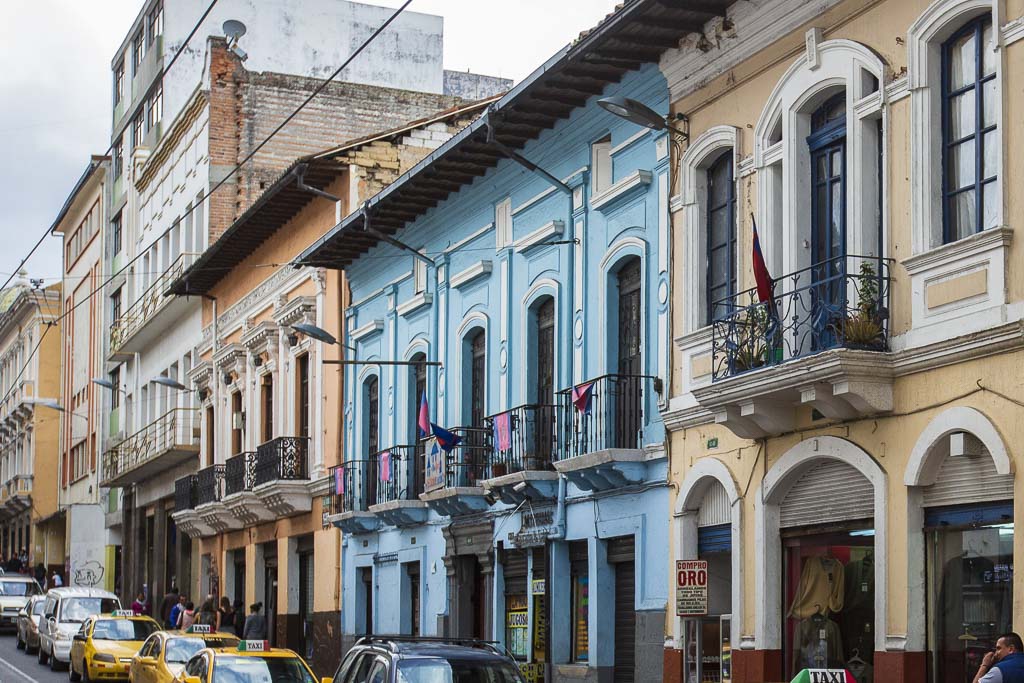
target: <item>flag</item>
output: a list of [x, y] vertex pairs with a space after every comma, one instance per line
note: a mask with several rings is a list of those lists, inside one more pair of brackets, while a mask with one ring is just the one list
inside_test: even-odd
[[335, 469], [334, 475], [335, 495], [343, 495], [345, 491], [344, 472], [346, 467], [342, 466]]
[[380, 455], [379, 462], [379, 477], [381, 481], [390, 481], [391, 477], [391, 456], [390, 451], [386, 451]]
[[758, 298], [761, 303], [774, 302], [773, 297], [773, 291], [774, 283], [768, 271], [759, 242], [756, 221], [751, 213], [753, 228], [753, 268]]
[[580, 413], [590, 415], [592, 408], [592, 402], [594, 382], [589, 382], [572, 387], [571, 395], [572, 403]]
[[433, 434], [441, 448], [446, 452], [450, 453], [463, 439], [459, 436], [441, 427], [434, 423], [430, 423]]
[[427, 436], [431, 433], [431, 424], [429, 420], [429, 410], [425, 390], [421, 397], [417, 423], [418, 425], [418, 434], [421, 438]]
[[498, 451], [503, 452], [511, 449], [511, 412], [506, 412], [495, 416], [493, 424], [494, 438]]

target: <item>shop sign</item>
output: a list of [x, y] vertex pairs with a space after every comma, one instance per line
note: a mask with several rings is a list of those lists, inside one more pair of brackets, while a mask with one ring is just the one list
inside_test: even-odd
[[528, 617], [528, 612], [524, 611], [507, 612], [507, 624], [508, 628], [519, 629], [527, 629], [529, 624]]
[[443, 488], [445, 484], [445, 453], [438, 442], [436, 437], [431, 437], [426, 444], [424, 462], [424, 490], [428, 492]]
[[546, 587], [544, 579], [533, 579], [531, 587], [531, 595], [542, 595], [546, 594]]
[[509, 595], [506, 599], [507, 601], [506, 610], [510, 612], [515, 611], [524, 611], [528, 609], [527, 597], [524, 595]]
[[804, 669], [793, 678], [791, 683], [853, 683], [856, 679], [844, 669]]
[[708, 580], [707, 561], [701, 560], [678, 560], [676, 564], [676, 616], [701, 616], [708, 614]]

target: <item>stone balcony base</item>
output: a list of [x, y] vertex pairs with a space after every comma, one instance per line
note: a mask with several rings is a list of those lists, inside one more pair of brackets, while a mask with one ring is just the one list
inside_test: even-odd
[[366, 511], [349, 511], [341, 513], [327, 516], [326, 521], [342, 531], [344, 534], [354, 534], [369, 533], [375, 531], [382, 525], [382, 521], [377, 515], [372, 512]]
[[379, 517], [384, 524], [392, 525], [399, 527], [415, 526], [424, 523], [427, 519], [429, 512], [428, 504], [419, 500], [396, 500], [368, 507], [369, 511]]
[[199, 516], [202, 524], [214, 530], [215, 533], [222, 533], [243, 528], [242, 522], [233, 515], [221, 501], [197, 506], [195, 511]]
[[178, 529], [190, 538], [196, 538], [213, 535], [213, 529], [204, 524], [195, 510], [182, 510], [172, 513], [172, 517]]
[[253, 492], [277, 518], [293, 516], [310, 512], [312, 508], [312, 496], [309, 489], [309, 482], [305, 480], [277, 480], [255, 487]]
[[241, 522], [244, 527], [253, 526], [263, 522], [275, 520], [275, 515], [257, 495], [251, 491], [243, 491], [225, 497], [222, 502], [228, 512]]
[[551, 500], [557, 497], [559, 476], [558, 472], [552, 471], [524, 470], [488, 479], [483, 482], [484, 487], [504, 503], [516, 506], [526, 500], [538, 501]]
[[580, 489], [586, 491], [601, 491], [644, 482], [647, 470], [644, 449], [604, 449], [554, 462], [556, 470], [566, 476], [568, 480]]
[[481, 486], [474, 487], [448, 487], [421, 494], [419, 499], [440, 515], [451, 516], [471, 514], [485, 511], [489, 509], [490, 505], [487, 499], [487, 491]]

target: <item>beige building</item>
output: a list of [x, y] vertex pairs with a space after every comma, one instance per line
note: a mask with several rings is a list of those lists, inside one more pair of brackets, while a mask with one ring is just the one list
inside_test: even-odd
[[[1023, 438], [1024, 282], [1016, 220], [1021, 214], [1020, 165], [1014, 162], [1024, 97], [1014, 78], [1024, 67], [1024, 5], [1016, 0], [853, 0], [818, 2], [737, 3], [692, 40], [702, 49], [669, 51], [660, 62], [671, 92], [673, 113], [688, 119], [689, 140], [680, 150], [671, 212], [673, 224], [673, 383], [664, 421], [670, 430], [670, 476], [674, 484], [672, 559], [708, 561], [710, 580], [707, 615], [667, 617], [665, 680], [787, 681], [802, 668], [845, 667], [860, 681], [970, 681], [1000, 632], [1024, 629], [1024, 579], [1012, 573], [1016, 557], [1024, 558], [1024, 534], [1016, 534], [1019, 444]], [[753, 239], [755, 218], [761, 252], [774, 285], [756, 286]]]
[[59, 436], [60, 416], [60, 326], [61, 286], [57, 284], [43, 288], [40, 281], [27, 281], [22, 272], [12, 286], [3, 292], [0, 316], [0, 554], [5, 560], [25, 550], [30, 565], [43, 563], [49, 572], [64, 572], [64, 528], [57, 504], [57, 482], [52, 473], [60, 472]]

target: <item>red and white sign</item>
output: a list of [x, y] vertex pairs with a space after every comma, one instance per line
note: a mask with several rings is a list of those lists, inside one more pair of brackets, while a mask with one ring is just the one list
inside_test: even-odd
[[678, 560], [676, 564], [676, 616], [702, 616], [708, 614], [708, 562], [703, 560]]

